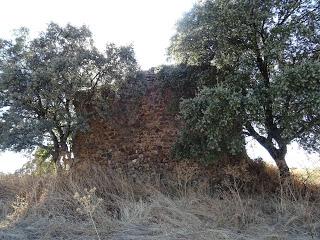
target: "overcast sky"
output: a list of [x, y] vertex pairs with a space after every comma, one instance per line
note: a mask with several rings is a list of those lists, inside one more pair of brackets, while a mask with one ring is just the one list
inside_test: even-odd
[[87, 24], [93, 33], [96, 44], [99, 48], [103, 48], [107, 42], [114, 42], [120, 44], [133, 44], [135, 49], [136, 55], [139, 62], [143, 69], [146, 69], [164, 63], [166, 59], [166, 52], [165, 50], [168, 46], [170, 38], [174, 32], [177, 20], [188, 10], [192, 7], [196, 0], [92, 0], [88, 1], [80, 0], [5, 0], [1, 2], [0, 29], [0, 37], [7, 38], [12, 36], [12, 30], [24, 26], [30, 29], [33, 34], [43, 31], [51, 21], [64, 25], [68, 23], [79, 26]]
[[[68, 23], [79, 26], [84, 24], [88, 26], [92, 32], [97, 46], [102, 49], [107, 42], [113, 42], [119, 44], [133, 44], [136, 54], [137, 59], [142, 69], [147, 69], [151, 67], [166, 63], [166, 49], [175, 30], [175, 24], [182, 16], [184, 12], [188, 11], [197, 0], [92, 0], [88, 1], [80, 0], [5, 0], [1, 2], [0, 27], [0, 38], [10, 38], [14, 30], [23, 26], [29, 28], [34, 37], [41, 31], [45, 30], [48, 23], [53, 22], [63, 25]], [[319, 156], [315, 155], [306, 156], [295, 144], [287, 156], [290, 167], [306, 167], [319, 166]], [[16, 154], [8, 152], [0, 154], [0, 172], [12, 172], [23, 164], [27, 159], [20, 154]], [[270, 162], [272, 162], [271, 158], [263, 148], [251, 144], [247, 146], [250, 150], [250, 155], [255, 157], [262, 156]], [[303, 161], [307, 158], [312, 159], [308, 161]]]

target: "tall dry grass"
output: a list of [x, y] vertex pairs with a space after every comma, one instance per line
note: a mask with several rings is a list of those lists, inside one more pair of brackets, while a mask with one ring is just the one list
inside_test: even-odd
[[189, 170], [183, 165], [176, 168], [176, 180], [172, 181], [153, 183], [134, 182], [125, 176], [114, 173], [93, 165], [80, 173], [74, 173], [70, 172], [59, 176], [46, 176], [40, 177], [9, 175], [0, 177], [0, 239], [108, 239], [112, 240], [143, 239], [157, 240], [172, 239], [197, 239], [201, 240], [224, 239], [261, 239], [265, 240], [288, 239], [320, 239], [320, 198], [318, 194], [318, 186], [304, 183], [295, 180], [285, 185], [278, 185], [277, 191], [269, 191], [265, 186], [257, 192], [248, 190], [252, 180], [244, 175], [241, 169], [226, 169], [226, 180], [213, 188], [209, 182], [203, 181], [196, 184], [193, 180], [193, 175], [198, 169]]

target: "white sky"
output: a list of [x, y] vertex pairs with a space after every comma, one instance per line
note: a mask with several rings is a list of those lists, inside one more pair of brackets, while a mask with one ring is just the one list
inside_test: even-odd
[[62, 25], [69, 23], [79, 26], [84, 24], [88, 26], [93, 33], [96, 45], [102, 49], [107, 42], [114, 42], [120, 44], [128, 44], [133, 43], [138, 61], [144, 69], [164, 63], [166, 59], [165, 50], [169, 43], [170, 38], [173, 34], [175, 29], [175, 24], [182, 14], [190, 9], [197, 0], [92, 0], [88, 1], [80, 0], [1, 0], [0, 30], [0, 37], [7, 38], [11, 37], [12, 30], [24, 26], [30, 29], [33, 34], [45, 30], [47, 24], [52, 21]]
[[[88, 26], [92, 32], [97, 46], [102, 49], [107, 42], [113, 42], [117, 44], [133, 44], [138, 62], [143, 69], [147, 69], [162, 64], [166, 63], [166, 49], [169, 45], [169, 41], [175, 30], [175, 24], [184, 12], [188, 11], [197, 0], [92, 0], [88, 1], [80, 0], [3, 0], [1, 3], [0, 26], [0, 38], [11, 38], [13, 29], [17, 29], [24, 26], [30, 29], [32, 35], [36, 35], [41, 31], [45, 30], [47, 24], [52, 21], [62, 25], [69, 23], [79, 26], [84, 24]], [[297, 146], [293, 146], [288, 155], [288, 161], [291, 167], [307, 167], [320, 166], [319, 161], [319, 156], [313, 155], [306, 156], [302, 150], [299, 150]], [[11, 152], [0, 153], [0, 172], [13, 172], [18, 168], [26, 161], [26, 157], [21, 154], [15, 154]], [[249, 144], [248, 147], [251, 156], [261, 156], [273, 162], [264, 149], [256, 145]], [[307, 157], [313, 159], [310, 161], [304, 161]]]

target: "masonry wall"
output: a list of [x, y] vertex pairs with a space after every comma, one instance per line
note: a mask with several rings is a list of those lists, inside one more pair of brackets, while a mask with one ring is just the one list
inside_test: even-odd
[[[77, 161], [94, 161], [104, 165], [117, 166], [123, 163], [149, 167], [156, 167], [157, 163], [162, 166], [169, 162], [171, 149], [177, 137], [179, 125], [175, 115], [169, 111], [170, 100], [173, 94], [169, 91], [161, 91], [153, 74], [149, 73], [144, 76], [146, 83], [146, 90], [144, 95], [140, 98], [138, 102], [130, 103], [130, 99], [120, 103], [115, 103], [115, 107], [118, 108], [117, 114], [104, 118], [95, 113], [89, 122], [89, 131], [78, 134], [75, 139], [75, 147], [74, 151]], [[126, 110], [121, 111], [121, 109], [129, 109], [123, 105], [134, 104], [131, 108], [135, 110], [130, 113]]]

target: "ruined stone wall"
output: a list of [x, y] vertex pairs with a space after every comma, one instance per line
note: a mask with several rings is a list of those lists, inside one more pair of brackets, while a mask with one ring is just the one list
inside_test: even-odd
[[172, 93], [169, 91], [164, 91], [159, 88], [154, 76], [151, 72], [144, 76], [146, 83], [146, 90], [144, 95], [140, 98], [138, 102], [134, 102], [133, 112], [123, 111], [119, 109], [129, 109], [121, 105], [130, 104], [128, 98], [126, 102], [116, 104], [116, 108], [119, 108], [117, 113], [105, 118], [99, 116], [99, 114], [95, 114], [89, 121], [89, 131], [78, 134], [75, 139], [75, 147], [74, 151], [77, 161], [94, 161], [100, 164], [114, 166], [124, 163], [148, 167], [154, 167], [158, 164], [162, 166], [169, 162], [171, 149], [176, 139], [178, 131], [178, 122], [175, 115], [168, 110]]

